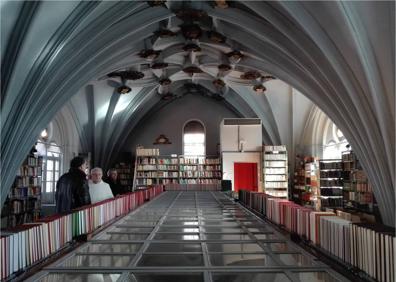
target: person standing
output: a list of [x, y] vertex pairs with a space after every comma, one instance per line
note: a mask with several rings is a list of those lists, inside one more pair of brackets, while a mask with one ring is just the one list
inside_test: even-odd
[[92, 203], [96, 203], [104, 200], [109, 199], [114, 197], [111, 189], [108, 183], [102, 181], [102, 179], [103, 173], [101, 168], [97, 167], [96, 167], [91, 170], [91, 179], [88, 183], [89, 187], [89, 192], [91, 199]]
[[60, 177], [56, 185], [56, 192], [55, 196], [56, 202], [56, 213], [68, 213], [74, 209], [91, 203], [88, 184], [85, 172], [87, 165], [86, 160], [81, 157], [76, 157], [71, 160], [69, 172], [66, 173]]
[[107, 173], [107, 177], [106, 182], [109, 184], [114, 195], [115, 196], [126, 193], [127, 192], [125, 188], [122, 186], [118, 177], [118, 173], [116, 169], [109, 169]]

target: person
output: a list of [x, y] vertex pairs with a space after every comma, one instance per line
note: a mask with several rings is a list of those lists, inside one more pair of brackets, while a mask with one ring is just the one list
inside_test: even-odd
[[74, 209], [91, 203], [88, 184], [85, 172], [87, 165], [86, 160], [81, 157], [76, 157], [71, 160], [69, 172], [66, 173], [60, 177], [56, 185], [56, 191], [55, 195], [56, 203], [56, 212], [61, 214], [70, 212]]
[[106, 182], [109, 184], [114, 195], [115, 196], [122, 194], [127, 192], [121, 184], [119, 179], [118, 178], [118, 173], [116, 169], [109, 169], [107, 173], [107, 177]]
[[110, 187], [108, 183], [102, 181], [102, 179], [103, 173], [101, 168], [97, 167], [96, 167], [91, 170], [91, 178], [88, 183], [89, 187], [89, 192], [91, 199], [92, 203], [96, 203], [104, 200], [109, 199], [114, 197]]

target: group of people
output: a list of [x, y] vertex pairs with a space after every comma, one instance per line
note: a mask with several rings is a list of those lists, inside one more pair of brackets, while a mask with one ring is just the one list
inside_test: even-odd
[[87, 180], [87, 176], [85, 172], [87, 168], [87, 163], [85, 159], [81, 157], [74, 157], [70, 163], [70, 170], [59, 178], [56, 187], [56, 192], [55, 196], [56, 202], [56, 213], [66, 213], [76, 208], [86, 205], [102, 201], [127, 192], [121, 184], [118, 178], [118, 172], [114, 169], [110, 169], [107, 174], [107, 178], [103, 182], [103, 172], [101, 168], [96, 167], [91, 170], [91, 176], [89, 180]]

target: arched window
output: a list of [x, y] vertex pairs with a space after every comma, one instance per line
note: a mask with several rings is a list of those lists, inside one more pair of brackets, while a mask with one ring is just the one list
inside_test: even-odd
[[205, 149], [205, 130], [204, 126], [201, 122], [196, 120], [188, 121], [184, 126], [183, 131], [183, 154], [189, 156], [196, 156], [205, 155], [206, 150]]
[[329, 133], [326, 137], [324, 141], [325, 142], [323, 148], [323, 159], [341, 159], [342, 153], [342, 152], [347, 150], [346, 146], [348, 142], [342, 132], [334, 123], [330, 123], [329, 126], [331, 126], [331, 130]]
[[55, 195], [56, 183], [60, 176], [62, 161], [62, 153], [60, 148], [55, 142], [45, 143], [40, 140], [37, 143], [36, 148], [39, 155], [43, 156], [42, 179], [42, 195], [41, 200], [43, 205], [55, 205]]

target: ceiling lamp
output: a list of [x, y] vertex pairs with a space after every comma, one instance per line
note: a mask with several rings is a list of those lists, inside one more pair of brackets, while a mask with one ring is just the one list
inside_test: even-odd
[[224, 9], [229, 7], [226, 0], [215, 0], [216, 7], [221, 8], [223, 8]]
[[257, 71], [248, 71], [244, 73], [240, 76], [241, 79], [248, 80], [254, 80], [261, 77], [261, 74]]
[[161, 96], [161, 99], [164, 100], [170, 100], [174, 98], [175, 96], [171, 93], [166, 93], [166, 94]]
[[215, 31], [210, 31], [209, 30], [208, 35], [209, 40], [215, 43], [224, 43], [226, 41], [226, 37], [223, 35]]
[[193, 43], [189, 43], [184, 46], [183, 45], [183, 50], [189, 52], [200, 52], [201, 50], [201, 49], [197, 44]]
[[146, 51], [146, 49], [141, 51], [140, 50], [139, 55], [140, 57], [149, 60], [153, 60], [157, 58], [161, 52], [160, 50], [147, 49]]
[[166, 86], [170, 85], [172, 81], [168, 78], [163, 78], [162, 80], [161, 78], [159, 82], [161, 84], [159, 85]]
[[261, 94], [265, 92], [266, 91], [266, 87], [265, 86], [261, 84], [258, 84], [253, 86], [253, 90], [258, 94]]
[[226, 54], [232, 64], [236, 64], [237, 63], [243, 58], [243, 54], [239, 51], [235, 50], [233, 51], [232, 51]]
[[153, 33], [161, 38], [168, 38], [173, 37], [177, 35], [176, 33], [170, 30], [166, 29], [163, 29], [159, 30]]
[[185, 24], [181, 26], [181, 30], [183, 35], [186, 39], [197, 39], [202, 36], [202, 31], [200, 27], [198, 25], [194, 24]]
[[183, 9], [176, 11], [175, 15], [184, 21], [198, 21], [202, 19], [203, 18], [208, 16], [206, 12], [202, 10], [192, 9]]
[[231, 70], [231, 66], [227, 64], [222, 64], [218, 66], [219, 71], [223, 72], [227, 72], [227, 71]]
[[203, 71], [198, 67], [194, 65], [190, 65], [190, 66], [184, 68], [183, 71], [184, 72], [190, 75], [191, 76], [197, 73], [202, 73]]
[[225, 86], [225, 82], [224, 81], [220, 79], [217, 79], [212, 82], [215, 88], [219, 90], [223, 88]]
[[159, 6], [164, 4], [167, 2], [164, 0], [155, 0], [151, 1], [147, 1], [148, 5], [152, 7]]
[[117, 92], [120, 94], [126, 94], [130, 92], [131, 92], [132, 89], [129, 87], [125, 85], [123, 85], [117, 88]]
[[167, 67], [168, 67], [168, 63], [160, 62], [156, 62], [157, 63], [153, 63], [151, 66], [152, 69], [163, 69]]

